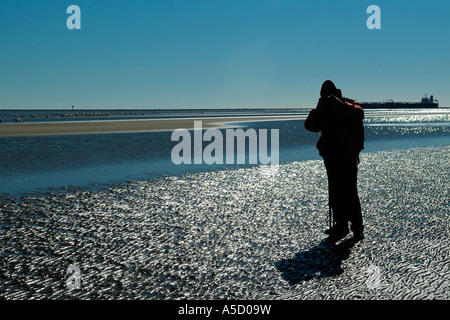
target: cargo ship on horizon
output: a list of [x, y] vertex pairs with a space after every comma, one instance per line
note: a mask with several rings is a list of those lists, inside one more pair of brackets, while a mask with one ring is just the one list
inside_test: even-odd
[[397, 109], [418, 108], [438, 108], [439, 104], [434, 98], [432, 94], [429, 98], [425, 95], [420, 102], [394, 102], [393, 100], [389, 100], [385, 102], [365, 102], [357, 103], [364, 109]]

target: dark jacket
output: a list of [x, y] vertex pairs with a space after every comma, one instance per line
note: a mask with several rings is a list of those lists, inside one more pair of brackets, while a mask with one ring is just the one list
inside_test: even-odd
[[362, 120], [364, 119], [364, 112], [361, 107], [355, 104], [354, 100], [346, 98], [340, 99], [333, 95], [319, 99], [317, 107], [311, 110], [305, 122], [305, 127], [308, 131], [315, 132], [321, 131], [321, 136], [317, 144], [317, 148], [321, 157], [358, 157], [359, 153], [364, 147], [364, 132]]

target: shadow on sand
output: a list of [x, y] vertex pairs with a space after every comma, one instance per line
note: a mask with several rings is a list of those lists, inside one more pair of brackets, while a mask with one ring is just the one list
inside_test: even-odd
[[342, 261], [347, 259], [354, 244], [359, 241], [352, 238], [343, 241], [337, 244], [329, 239], [325, 239], [316, 246], [306, 251], [297, 253], [294, 258], [276, 262], [275, 267], [281, 272], [284, 279], [288, 281], [290, 285], [294, 285], [300, 282], [314, 278], [319, 278], [336, 276], [341, 274], [344, 272], [341, 266]]

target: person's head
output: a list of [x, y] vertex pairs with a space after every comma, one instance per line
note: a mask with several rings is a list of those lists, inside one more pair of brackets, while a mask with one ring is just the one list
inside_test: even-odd
[[328, 97], [330, 95], [336, 95], [337, 93], [337, 89], [333, 82], [330, 80], [326, 80], [322, 85], [321, 89], [320, 94], [322, 98]]

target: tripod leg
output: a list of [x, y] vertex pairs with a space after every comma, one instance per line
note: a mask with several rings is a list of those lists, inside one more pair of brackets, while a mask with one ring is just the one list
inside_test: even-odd
[[332, 227], [332, 212], [331, 205], [329, 202], [329, 226], [331, 230]]

